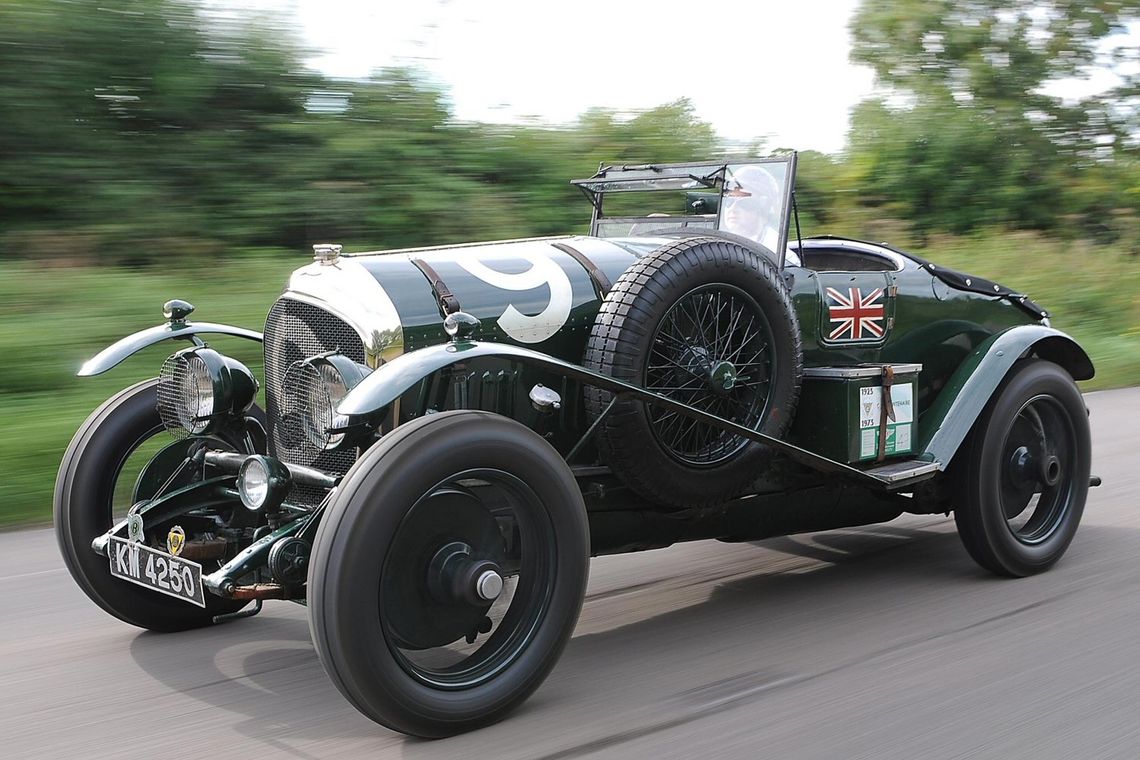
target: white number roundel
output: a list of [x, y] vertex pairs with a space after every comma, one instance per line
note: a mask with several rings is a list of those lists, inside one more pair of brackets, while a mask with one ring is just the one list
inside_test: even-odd
[[513, 304], [509, 304], [496, 323], [511, 338], [522, 343], [538, 343], [552, 337], [565, 325], [571, 310], [573, 299], [572, 285], [565, 271], [555, 262], [546, 256], [512, 251], [512, 258], [516, 257], [527, 261], [531, 266], [527, 271], [515, 274], [509, 274], [492, 269], [480, 261], [459, 259], [457, 263], [472, 275], [495, 288], [510, 291], [527, 291], [547, 284], [550, 291], [549, 304], [538, 314], [531, 316], [520, 313]]

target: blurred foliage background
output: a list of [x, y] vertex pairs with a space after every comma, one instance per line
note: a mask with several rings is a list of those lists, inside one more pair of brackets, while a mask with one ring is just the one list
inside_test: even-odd
[[[188, 0], [3, 0], [0, 7], [0, 356], [0, 525], [48, 519], [54, 471], [71, 434], [86, 415], [115, 390], [154, 373], [169, 347], [158, 347], [100, 378], [79, 380], [73, 374], [83, 360], [122, 335], [158, 322], [161, 303], [172, 296], [192, 300], [202, 318], [256, 327], [309, 244], [333, 240], [359, 250], [585, 231], [589, 206], [566, 180], [591, 174], [600, 162], [668, 162], [797, 147], [728, 144], [682, 100], [632, 115], [597, 108], [562, 126], [481, 124], [455, 120], [444, 92], [413, 69], [380, 70], [365, 80], [332, 80], [304, 66], [306, 52], [282, 18], [219, 16]], [[1028, 292], [1089, 349], [1099, 370], [1089, 389], [1140, 383], [1140, 55], [1127, 41], [1140, 15], [1140, 1], [864, 0], [852, 22], [852, 59], [875, 70], [878, 95], [856, 107], [843, 154], [801, 153], [798, 193], [804, 234], [835, 233], [885, 240]], [[1059, 98], [1054, 83], [1089, 72], [1091, 66], [1114, 72], [1114, 87], [1079, 97]], [[260, 371], [256, 345], [224, 345]]]

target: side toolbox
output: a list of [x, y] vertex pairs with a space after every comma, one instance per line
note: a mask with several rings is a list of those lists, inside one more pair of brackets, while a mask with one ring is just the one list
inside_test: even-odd
[[[917, 423], [915, 405], [917, 378], [922, 368], [921, 364], [859, 364], [861, 365], [805, 368], [800, 401], [790, 435], [792, 443], [837, 461], [850, 464], [910, 455], [917, 439]], [[889, 388], [889, 404], [883, 405], [884, 388]], [[880, 448], [880, 438], [885, 432], [885, 440]]]

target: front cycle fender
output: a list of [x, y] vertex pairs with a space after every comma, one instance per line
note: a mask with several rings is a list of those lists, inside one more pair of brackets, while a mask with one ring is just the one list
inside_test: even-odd
[[133, 354], [154, 344], [170, 339], [193, 340], [194, 336], [201, 334], [221, 334], [239, 337], [263, 343], [262, 333], [232, 326], [206, 322], [193, 323], [185, 322], [175, 322], [152, 327], [122, 338], [106, 348], [82, 365], [77, 374], [80, 378], [101, 374], [111, 369]]

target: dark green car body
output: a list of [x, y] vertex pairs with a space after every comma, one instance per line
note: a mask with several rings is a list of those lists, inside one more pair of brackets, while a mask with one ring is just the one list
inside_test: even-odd
[[[150, 630], [177, 631], [255, 614], [267, 598], [306, 603], [317, 654], [334, 684], [361, 713], [388, 727], [418, 736], [442, 737], [498, 721], [537, 688], [571, 636], [585, 596], [590, 556], [650, 549], [690, 540], [742, 541], [889, 521], [904, 513], [953, 513], [966, 549], [983, 568], [1011, 577], [1040, 572], [1059, 560], [1075, 534], [1093, 478], [1087, 410], [1075, 382], [1094, 375], [1089, 356], [1025, 295], [878, 243], [834, 237], [793, 238], [795, 155], [730, 162], [606, 167], [578, 184], [593, 206], [590, 234], [343, 255], [339, 245], [315, 245], [314, 261], [292, 273], [260, 332], [190, 320], [191, 304], [167, 302], [167, 323], [126, 337], [83, 365], [81, 376], [103, 373], [146, 346], [174, 339], [192, 344], [168, 357], [157, 378], [125, 389], [91, 414], [64, 454], [55, 495], [56, 533], [68, 569], [91, 600], [121, 620]], [[258, 382], [248, 368], [208, 347], [204, 339], [221, 333], [264, 343], [264, 411], [254, 405]], [[671, 214], [632, 202], [638, 193], [680, 200]], [[154, 440], [159, 447], [133, 471], [123, 465]]]
[[[294, 272], [268, 320], [265, 331], [270, 454], [290, 459], [274, 446], [274, 424], [286, 366], [316, 352], [341, 351], [373, 372], [344, 399], [341, 409], [355, 424], [366, 419], [374, 436], [422, 415], [460, 408], [493, 410], [539, 431], [582, 472], [591, 493], [622, 493], [596, 454], [589, 434], [592, 421], [582, 401], [582, 387], [603, 381], [581, 367], [591, 330], [607, 291], [637, 259], [676, 239], [678, 229], [665, 227], [643, 235], [582, 235], [344, 255], [338, 251]], [[825, 424], [797, 425], [779, 443], [757, 433], [753, 440], [773, 446], [826, 479], [841, 473], [844, 483], [886, 492], [908, 491], [944, 472], [995, 389], [1020, 357], [1037, 354], [1061, 365], [1078, 381], [1092, 377], [1093, 365], [1073, 339], [1050, 327], [1046, 313], [1022, 295], [975, 277], [948, 271], [884, 244], [830, 237], [790, 240], [795, 157], [766, 159], [784, 181], [778, 258], [799, 326], [804, 369], [881, 364], [920, 364], [915, 397], [917, 440], [908, 459], [929, 464], [912, 477], [885, 480], [874, 473], [876, 463], [827, 462], [815, 452], [832, 449], [837, 432]], [[601, 198], [627, 182], [642, 190], [680, 187], [675, 178], [701, 176], [683, 186], [723, 192], [738, 164], [711, 163], [674, 167], [611, 167], [582, 182], [595, 207], [592, 231], [603, 234], [614, 219], [603, 215]], [[833, 339], [828, 291], [878, 293], [878, 332]], [[80, 374], [101, 373], [143, 345], [195, 332], [195, 326], [179, 323], [126, 338], [88, 363]], [[723, 238], [721, 215], [621, 217], [618, 232], [628, 231], [639, 222], [702, 225], [689, 233]], [[444, 316], [457, 309], [478, 319], [477, 332], [456, 345], [443, 329]], [[301, 463], [339, 478], [355, 460], [359, 447]], [[786, 480], [758, 473], [757, 488], [777, 494], [803, 488], [803, 472]], [[561, 399], [556, 412], [537, 411], [528, 395], [537, 383], [553, 389]], [[202, 323], [199, 332], [243, 331]], [[320, 493], [306, 494], [299, 505], [315, 507]], [[302, 348], [292, 333], [299, 328], [312, 340]], [[641, 510], [653, 508], [633, 495], [627, 500]], [[795, 517], [794, 500], [783, 500], [781, 508]], [[600, 542], [628, 547], [637, 540]], [[454, 350], [468, 344], [480, 346], [478, 351]]]

